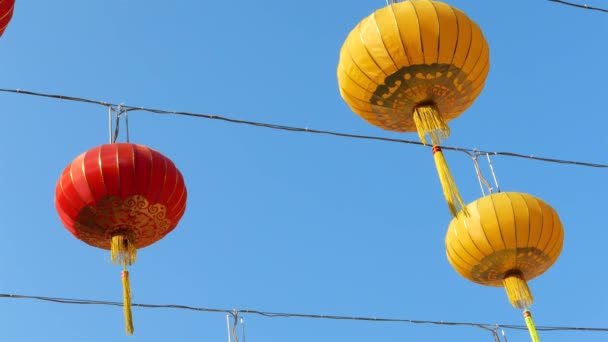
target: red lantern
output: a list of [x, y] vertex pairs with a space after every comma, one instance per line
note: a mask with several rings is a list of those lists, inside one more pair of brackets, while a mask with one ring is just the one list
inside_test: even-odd
[[8, 25], [12, 17], [13, 13], [15, 0], [0, 0], [0, 36], [1, 36]]
[[115, 143], [98, 146], [76, 157], [72, 163], [65, 168], [56, 186], [55, 205], [63, 224], [75, 237], [92, 246], [111, 250], [111, 262], [123, 265], [124, 303], [127, 333], [131, 334], [133, 330], [130, 306], [130, 288], [126, 266], [132, 264], [136, 258], [136, 249], [145, 247], [161, 239], [176, 227], [186, 208], [187, 191], [181, 174], [172, 161], [156, 151], [142, 145], [126, 143]]

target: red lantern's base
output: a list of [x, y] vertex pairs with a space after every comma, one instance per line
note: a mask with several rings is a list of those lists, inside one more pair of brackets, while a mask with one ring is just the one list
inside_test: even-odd
[[105, 196], [99, 200], [96, 206], [87, 206], [82, 209], [74, 226], [75, 230], [74, 235], [81, 240], [90, 245], [104, 249], [110, 249], [112, 236], [119, 231], [128, 231], [132, 236], [132, 240], [136, 248], [143, 248], [161, 239], [171, 230], [171, 222], [165, 218], [166, 212], [165, 206], [158, 204], [151, 204], [142, 195], [129, 196], [123, 200], [116, 196]]

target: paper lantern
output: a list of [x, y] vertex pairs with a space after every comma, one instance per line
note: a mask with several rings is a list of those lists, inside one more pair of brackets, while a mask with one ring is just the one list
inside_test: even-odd
[[0, 36], [2, 36], [12, 17], [14, 9], [14, 6], [15, 0], [0, 0]]
[[128, 335], [133, 333], [133, 325], [131, 316], [129, 274], [126, 267], [135, 262], [137, 249], [145, 247], [163, 238], [176, 227], [186, 208], [187, 192], [181, 173], [169, 159], [158, 152], [145, 146], [127, 143], [115, 143], [102, 145], [89, 150], [75, 158], [71, 164], [66, 167], [56, 185], [55, 205], [62, 223], [75, 237], [92, 246], [110, 250], [112, 262], [123, 266], [123, 288], [126, 328]]
[[533, 297], [528, 286], [527, 281], [541, 275], [555, 263], [562, 249], [564, 236], [562, 224], [556, 211], [542, 200], [528, 194], [512, 192], [490, 194], [467, 205], [469, 216], [461, 213], [451, 221], [446, 237], [446, 251], [449, 262], [460, 275], [473, 282], [489, 286], [501, 286], [505, 288], [510, 302], [514, 307], [525, 310], [524, 315], [534, 338], [538, 338], [535, 331], [529, 309], [533, 302]]
[[470, 106], [482, 90], [490, 67], [488, 45], [479, 27], [461, 11], [441, 2], [425, 0], [413, 0], [390, 4], [364, 19], [350, 32], [341, 49], [337, 75], [341, 95], [351, 109], [369, 123], [386, 130], [401, 132], [417, 132], [421, 141], [426, 144], [429, 136], [444, 193], [451, 212], [454, 216], [464, 205], [453, 180], [439, 146], [443, 138], [447, 138], [450, 132], [447, 122], [458, 116]]

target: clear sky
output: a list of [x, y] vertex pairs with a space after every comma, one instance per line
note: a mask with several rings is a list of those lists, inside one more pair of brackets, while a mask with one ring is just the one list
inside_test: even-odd
[[[444, 237], [451, 217], [445, 205], [429, 147], [278, 131], [203, 119], [134, 112], [129, 116], [131, 141], [151, 146], [171, 158], [183, 173], [189, 190], [188, 208], [178, 227], [159, 243], [141, 250], [131, 273], [133, 302], [281, 312], [509, 324], [523, 324], [520, 311], [511, 307], [503, 290], [472, 284], [453, 271], [445, 256]], [[385, 5], [385, 1], [298, 1], [17, 0], [14, 18], [0, 41], [0, 87], [76, 96], [132, 105], [221, 115], [239, 119], [394, 138], [417, 140], [417, 135], [390, 133], [369, 125], [352, 113], [339, 95], [335, 73], [341, 44], [360, 19]], [[452, 134], [446, 145], [603, 163], [607, 163], [606, 67], [608, 15], [540, 0], [490, 1], [449, 1], [479, 23], [491, 47], [491, 68], [484, 92], [467, 112], [450, 123]], [[0, 293], [121, 301], [120, 267], [110, 263], [109, 253], [77, 241], [61, 225], [53, 203], [55, 184], [64, 167], [78, 154], [107, 141], [107, 108], [91, 105], [0, 92], [2, 119], [0, 178]], [[537, 300], [532, 309], [538, 325], [607, 327], [608, 307], [606, 260], [606, 170], [495, 156], [493, 161], [502, 190], [526, 192], [544, 199], [559, 212], [566, 233], [563, 253], [552, 269], [529, 284]], [[0, 304], [0, 341], [227, 341], [225, 314], [165, 309], [134, 309], [135, 336], [124, 336], [122, 308], [55, 304], [31, 300], [1, 299]], [[493, 341], [490, 332], [473, 327], [277, 318], [244, 315], [247, 341]], [[471, 159], [462, 152], [445, 152], [466, 203], [482, 196]], [[544, 332], [540, 337], [548, 341], [607, 341], [608, 333]], [[528, 341], [527, 332], [506, 330], [509, 341]], [[606, 7], [605, 1], [595, 0], [587, 4]]]

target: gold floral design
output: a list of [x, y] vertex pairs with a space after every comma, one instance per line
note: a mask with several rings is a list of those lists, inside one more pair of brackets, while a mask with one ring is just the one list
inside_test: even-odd
[[78, 238], [90, 245], [104, 249], [110, 249], [111, 235], [118, 230], [126, 230], [132, 233], [137, 248], [142, 248], [156, 242], [167, 234], [172, 228], [171, 222], [166, 217], [166, 207], [161, 204], [151, 204], [144, 196], [136, 195], [121, 199], [116, 196], [106, 195], [98, 201], [96, 206], [87, 206], [82, 209], [75, 224], [75, 228], [78, 233]]

